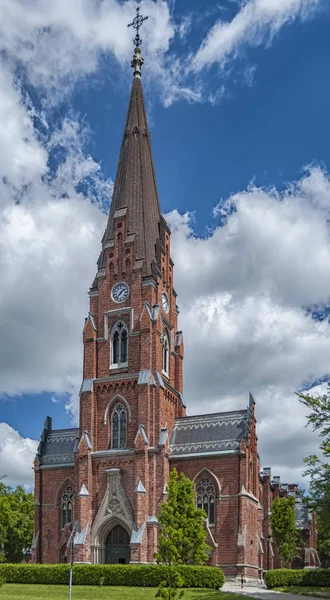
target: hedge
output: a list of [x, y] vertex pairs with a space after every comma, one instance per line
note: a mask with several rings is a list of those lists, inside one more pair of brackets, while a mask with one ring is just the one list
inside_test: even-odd
[[330, 586], [330, 569], [303, 569], [299, 570], [291, 569], [279, 569], [268, 571], [265, 576], [265, 582], [268, 588], [293, 586], [324, 587]]
[[[156, 587], [167, 578], [168, 568], [164, 565], [145, 564], [133, 565], [98, 565], [76, 564], [73, 568], [73, 585], [90, 585], [123, 586]], [[50, 565], [30, 564], [5, 564], [0, 564], [0, 577], [4, 578], [7, 583], [46, 584], [67, 584], [69, 580], [69, 565], [65, 564]], [[179, 566], [178, 570], [184, 581], [183, 587], [204, 588], [210, 588], [217, 589], [223, 586], [225, 580], [223, 571], [217, 567], [194, 566]]]

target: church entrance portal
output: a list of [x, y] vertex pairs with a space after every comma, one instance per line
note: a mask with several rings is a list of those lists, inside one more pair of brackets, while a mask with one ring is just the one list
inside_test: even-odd
[[120, 525], [116, 525], [110, 532], [106, 540], [105, 557], [105, 562], [113, 564], [113, 563], [126, 564], [130, 562], [130, 537], [126, 530]]

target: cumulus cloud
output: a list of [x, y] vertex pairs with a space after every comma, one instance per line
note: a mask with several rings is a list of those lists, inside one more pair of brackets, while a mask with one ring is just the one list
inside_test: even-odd
[[4, 481], [6, 485], [14, 486], [18, 484], [22, 485], [31, 486], [33, 479], [33, 463], [37, 448], [38, 442], [21, 436], [17, 431], [5, 423], [0, 423], [0, 454], [1, 476], [7, 475]]
[[[9, 62], [23, 68], [25, 76], [30, 84], [39, 89], [43, 96], [45, 105], [54, 104], [70, 93], [78, 81], [96, 72], [104, 56], [115, 62], [117, 66], [124, 66], [127, 74], [127, 66], [132, 56], [134, 31], [126, 27], [135, 15], [136, 4], [134, 0], [123, 2], [116, 0], [72, 0], [68, 3], [64, 0], [54, 0], [50, 4], [40, 0], [29, 1], [23, 0], [2, 0], [2, 17], [0, 25], [0, 47]], [[177, 58], [167, 54], [171, 40], [176, 35], [182, 36], [187, 29], [189, 23], [182, 21], [177, 27], [170, 15], [168, 3], [163, 0], [144, 0], [141, 4], [141, 11], [148, 15], [148, 21], [144, 25], [144, 54], [149, 62], [145, 78], [150, 79], [160, 88], [165, 102], [170, 103], [176, 98], [180, 97], [181, 78], [183, 71]], [[183, 96], [187, 95], [188, 87], [186, 83], [183, 87]]]
[[[0, 395], [47, 392], [68, 395], [68, 410], [76, 419], [82, 359], [81, 332], [88, 305], [87, 292], [95, 272], [95, 263], [106, 217], [103, 211], [111, 196], [113, 182], [104, 178], [101, 167], [86, 150], [90, 132], [79, 116], [68, 111], [55, 125], [52, 112], [83, 78], [97, 72], [99, 61], [106, 55], [118, 65], [127, 64], [132, 51], [132, 30], [125, 27], [134, 14], [135, 2], [80, 0], [57, 0], [46, 6], [42, 0], [3, 0], [0, 27], [0, 306], [2, 317], [0, 328]], [[268, 431], [277, 431], [284, 449], [294, 439], [295, 448], [289, 463], [299, 472], [300, 459], [315, 442], [303, 428], [304, 414], [292, 392], [306, 380], [312, 381], [328, 373], [329, 334], [327, 321], [317, 322], [307, 315], [303, 307], [329, 301], [329, 268], [328, 217], [330, 184], [328, 174], [314, 167], [283, 193], [251, 187], [225, 200], [214, 211], [221, 224], [205, 240], [194, 237], [191, 216], [172, 213], [173, 250], [186, 346], [186, 396], [190, 412], [228, 409], [245, 404], [249, 387], [257, 395], [260, 441], [266, 463], [274, 461], [276, 446]], [[198, 77], [191, 86], [187, 60], [172, 53], [170, 44], [175, 35], [184, 38], [189, 34], [190, 19], [174, 24], [167, 2], [146, 0], [140, 6], [150, 16], [145, 25], [145, 53], [150, 63], [145, 77], [161, 88], [163, 101], [168, 105], [181, 97], [191, 102], [210, 97]], [[4, 423], [0, 424], [0, 462], [12, 481], [32, 482], [31, 466], [36, 445]], [[270, 32], [270, 24], [288, 22], [287, 15], [300, 16], [314, 3], [290, 0], [274, 3], [258, 0], [244, 4], [262, 23], [254, 30]], [[235, 48], [247, 38], [236, 36]], [[279, 467], [286, 457], [278, 454]]]
[[263, 463], [275, 464], [279, 472], [288, 473], [288, 465], [296, 470], [296, 476], [301, 478], [303, 457], [316, 450], [317, 436], [306, 428], [306, 410], [299, 402], [294, 392], [329, 375], [330, 326], [327, 320], [320, 321], [312, 318], [305, 307], [328, 304], [330, 295], [329, 175], [315, 166], [306, 171], [300, 180], [290, 185], [282, 192], [251, 187], [232, 196], [215, 208], [215, 217], [222, 221], [207, 238], [197, 238], [193, 232], [193, 219], [191, 215], [180, 215], [175, 211], [167, 216], [173, 231], [172, 247], [176, 268], [176, 285], [181, 312], [181, 323], [185, 338], [185, 396], [190, 412], [222, 411], [245, 406], [249, 389], [256, 396], [260, 451]]
[[245, 46], [257, 46], [270, 42], [273, 36], [277, 34], [283, 26], [298, 18], [307, 18], [313, 14], [320, 0], [249, 0], [243, 3], [231, 21], [219, 21], [213, 25], [194, 57], [193, 68], [198, 71], [214, 63], [224, 66], [230, 58], [235, 58]]

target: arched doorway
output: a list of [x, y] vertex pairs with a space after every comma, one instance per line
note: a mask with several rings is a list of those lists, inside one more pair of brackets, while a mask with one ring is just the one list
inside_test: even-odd
[[127, 531], [120, 525], [116, 525], [109, 533], [106, 540], [105, 551], [105, 562], [113, 564], [113, 563], [126, 564], [130, 562], [130, 537]]
[[298, 556], [295, 556], [292, 561], [291, 564], [291, 569], [303, 569], [304, 567], [304, 563], [302, 558]]

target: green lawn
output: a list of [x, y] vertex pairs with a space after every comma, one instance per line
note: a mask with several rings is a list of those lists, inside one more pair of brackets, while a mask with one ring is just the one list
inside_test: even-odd
[[[105, 587], [93, 586], [73, 586], [72, 600], [101, 600], [105, 599], [112, 600], [154, 600], [156, 591], [156, 588], [132, 587], [115, 587], [109, 586]], [[0, 590], [0, 600], [67, 600], [68, 596], [68, 587], [57, 585], [33, 585], [5, 584]], [[235, 594], [231, 594], [208, 589], [187, 589], [182, 600], [242, 600], [242, 596]]]
[[314, 587], [292, 586], [287, 587], [273, 588], [277, 591], [294, 594], [307, 596], [311, 596], [323, 598], [330, 598], [330, 587]]

